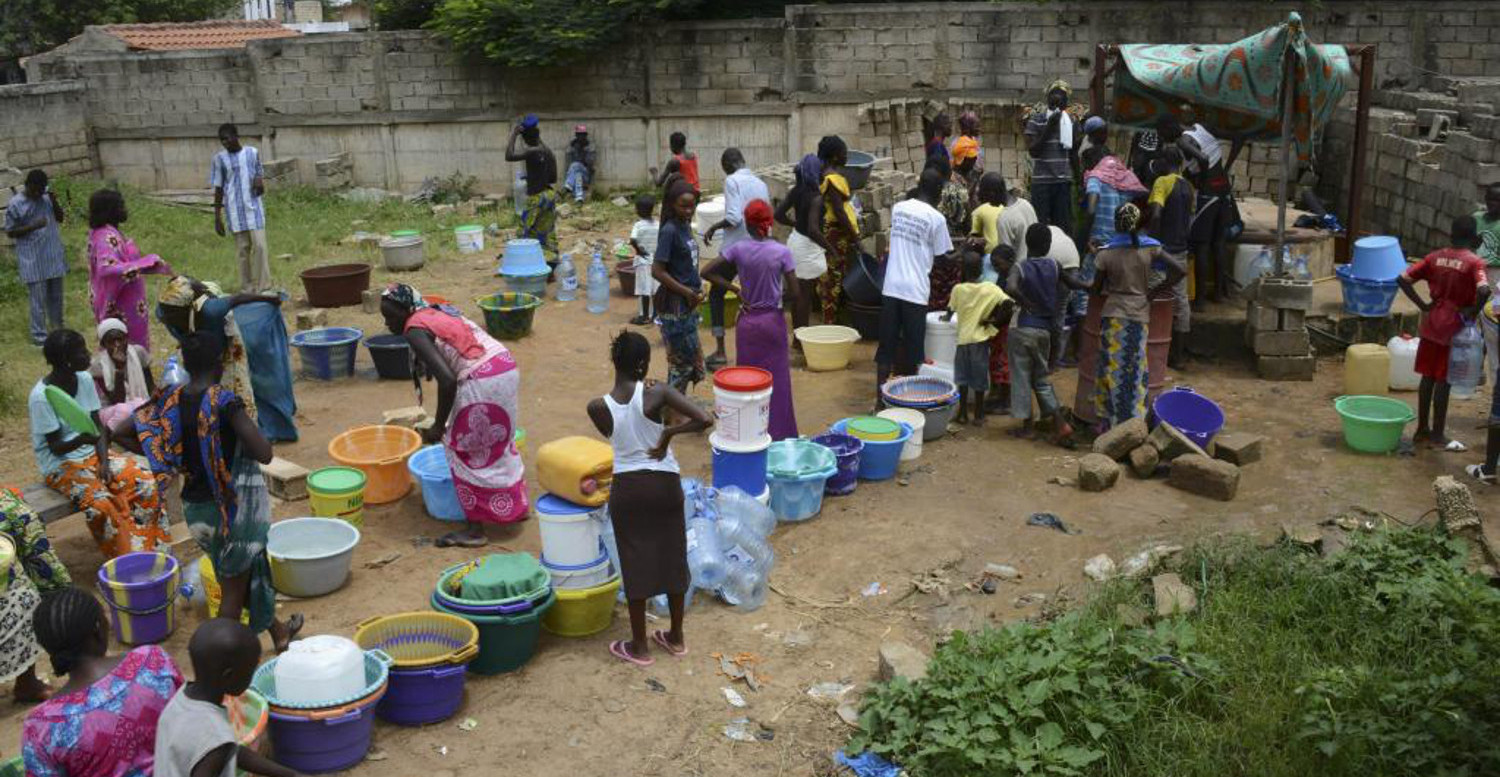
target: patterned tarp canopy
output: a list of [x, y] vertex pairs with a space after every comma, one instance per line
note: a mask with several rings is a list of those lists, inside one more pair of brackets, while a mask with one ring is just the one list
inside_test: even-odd
[[1308, 160], [1315, 131], [1324, 126], [1352, 81], [1353, 73], [1346, 50], [1336, 45], [1314, 45], [1307, 39], [1299, 13], [1292, 13], [1286, 22], [1231, 44], [1131, 44], [1118, 47], [1124, 66], [1114, 74], [1113, 113], [1115, 122], [1138, 127], [1152, 127], [1161, 115], [1170, 113], [1185, 121], [1194, 118], [1223, 140], [1281, 141], [1281, 92], [1288, 55], [1293, 69], [1293, 148], [1299, 159]]

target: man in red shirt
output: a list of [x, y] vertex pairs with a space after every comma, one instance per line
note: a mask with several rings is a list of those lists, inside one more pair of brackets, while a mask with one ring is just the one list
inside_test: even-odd
[[[1414, 437], [1415, 442], [1427, 441], [1429, 447], [1454, 452], [1467, 450], [1463, 443], [1445, 437], [1445, 426], [1450, 388], [1447, 379], [1451, 339], [1463, 329], [1465, 318], [1472, 320], [1490, 292], [1485, 273], [1485, 263], [1472, 250], [1477, 244], [1477, 225], [1474, 217], [1465, 215], [1455, 219], [1452, 225], [1450, 246], [1430, 253], [1397, 279], [1401, 289], [1424, 314], [1420, 326], [1416, 370], [1422, 377], [1419, 388], [1418, 427]], [[1424, 301], [1415, 290], [1415, 281], [1426, 281], [1430, 301]]]

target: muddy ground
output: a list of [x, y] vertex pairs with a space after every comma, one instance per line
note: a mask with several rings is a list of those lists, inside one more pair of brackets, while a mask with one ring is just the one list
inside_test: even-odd
[[[353, 770], [362, 775], [451, 777], [497, 766], [537, 777], [589, 774], [675, 775], [810, 774], [850, 733], [831, 705], [808, 696], [808, 687], [828, 681], [862, 685], [875, 679], [879, 643], [902, 639], [929, 651], [945, 632], [1036, 615], [1046, 603], [1018, 603], [1022, 595], [1043, 594], [1050, 603], [1084, 592], [1083, 561], [1100, 552], [1121, 559], [1156, 542], [1184, 543], [1206, 535], [1245, 531], [1271, 540], [1284, 524], [1307, 525], [1359, 505], [1412, 522], [1432, 507], [1431, 478], [1456, 473], [1477, 457], [1421, 451], [1415, 456], [1360, 456], [1345, 449], [1331, 399], [1341, 393], [1342, 363], [1325, 360], [1312, 383], [1262, 383], [1242, 364], [1198, 364], [1171, 377], [1217, 400], [1228, 414], [1228, 428], [1267, 436], [1265, 460], [1245, 468], [1238, 498], [1226, 504], [1127, 476], [1107, 494], [1089, 494], [1049, 481], [1076, 473], [1076, 453], [1006, 437], [1010, 419], [992, 415], [988, 426], [933, 441], [898, 481], [861, 484], [853, 495], [827, 499], [820, 517], [776, 530], [775, 591], [761, 610], [744, 615], [701, 596], [689, 611], [686, 630], [691, 655], [643, 669], [618, 662], [606, 652], [607, 641], [629, 634], [622, 607], [608, 632], [584, 640], [543, 636], [534, 660], [514, 675], [469, 678], [464, 708], [456, 719], [416, 730], [378, 724], [372, 759]], [[537, 313], [534, 334], [509, 345], [521, 366], [528, 466], [538, 444], [561, 436], [593, 433], [583, 408], [611, 386], [607, 341], [634, 314], [636, 302], [616, 290], [607, 315], [589, 315], [582, 302], [548, 303]], [[350, 584], [334, 595], [282, 605], [307, 617], [307, 634], [350, 634], [363, 618], [423, 608], [439, 571], [474, 554], [425, 544], [449, 527], [426, 516], [418, 494], [368, 510]], [[345, 428], [381, 421], [381, 412], [415, 402], [407, 381], [377, 381], [363, 351], [358, 377], [333, 383], [298, 382], [300, 443], [278, 446], [277, 454], [310, 468], [331, 464], [325, 445]], [[793, 374], [798, 419], [803, 434], [815, 434], [837, 419], [868, 409], [873, 389], [873, 344], [860, 343], [846, 372]], [[459, 257], [447, 245], [434, 262], [404, 278], [423, 291], [462, 300], [500, 287], [491, 258]], [[734, 684], [750, 704], [743, 710], [726, 704], [713, 652], [756, 654], [765, 685], [758, 693]], [[49, 527], [61, 555], [79, 581], [92, 581], [100, 559], [77, 517]], [[18, 420], [4, 434], [0, 468], [12, 483], [36, 479], [23, 428]], [[1455, 402], [1452, 425], [1456, 435], [1478, 448], [1488, 391], [1479, 399]], [[1013, 564], [1024, 576], [989, 595], [966, 589], [989, 561]], [[686, 476], [710, 477], [707, 438], [695, 437], [674, 444]], [[492, 533], [495, 548], [540, 552], [537, 527], [531, 522]], [[6, 702], [0, 704], [0, 751], [14, 756], [25, 708]], [[733, 742], [722, 733], [726, 723], [744, 716], [771, 733], [769, 741]], [[330, 312], [330, 323], [380, 330], [377, 316], [348, 307]], [[1025, 525], [1028, 514], [1054, 512], [1081, 533], [1070, 535]], [[912, 579], [934, 570], [947, 592], [915, 593]], [[194, 623], [190, 616], [167, 645], [186, 664], [185, 643]], [[1071, 404], [1076, 379], [1071, 369], [1057, 376], [1058, 393]], [[307, 515], [306, 501], [277, 505], [277, 518]], [[393, 553], [400, 559], [377, 571], [363, 564]], [[657, 350], [652, 375], [664, 376], [664, 360]], [[565, 246], [580, 234], [563, 221]], [[470, 732], [456, 726], [465, 717], [478, 723]], [[696, 396], [710, 401], [712, 389], [699, 385]], [[623, 210], [607, 223], [629, 224]], [[874, 582], [884, 593], [861, 595]]]

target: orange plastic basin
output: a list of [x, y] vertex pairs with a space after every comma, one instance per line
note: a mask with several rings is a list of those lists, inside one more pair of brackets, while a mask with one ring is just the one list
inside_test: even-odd
[[421, 436], [413, 430], [394, 426], [373, 425], [352, 429], [335, 437], [328, 445], [329, 455], [340, 464], [357, 468], [365, 473], [367, 480], [364, 497], [365, 504], [379, 504], [393, 502], [405, 496], [413, 486], [406, 464], [407, 460], [421, 445]]

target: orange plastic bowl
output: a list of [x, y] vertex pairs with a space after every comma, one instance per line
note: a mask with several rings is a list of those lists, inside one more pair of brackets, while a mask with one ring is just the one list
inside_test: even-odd
[[413, 430], [395, 426], [375, 425], [352, 429], [335, 437], [328, 445], [329, 455], [340, 464], [357, 468], [365, 473], [367, 480], [364, 497], [365, 504], [381, 504], [395, 501], [405, 496], [411, 489], [413, 484], [407, 467], [407, 459], [421, 447], [421, 436]]

